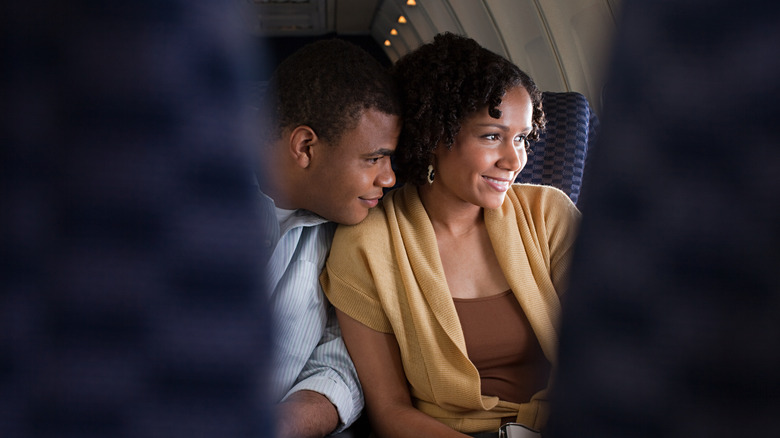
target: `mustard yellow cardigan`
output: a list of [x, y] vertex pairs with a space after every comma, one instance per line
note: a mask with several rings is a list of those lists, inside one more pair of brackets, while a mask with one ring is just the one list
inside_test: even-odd
[[[356, 226], [340, 226], [334, 238], [330, 255], [320, 279], [325, 293], [335, 307], [374, 330], [395, 335], [414, 404], [416, 408], [457, 430], [466, 433], [497, 430], [502, 417], [517, 416], [518, 422], [537, 429], [543, 428], [547, 418], [546, 390], [535, 394], [529, 403], [517, 404], [481, 394], [479, 373], [468, 357], [461, 327], [445, 278], [432, 225], [420, 200], [415, 186], [407, 185], [385, 196], [381, 206], [372, 210], [366, 220]], [[557, 325], [560, 309], [559, 295], [565, 285], [571, 252], [580, 213], [564, 193], [552, 187], [520, 184], [511, 187], [500, 209], [485, 211], [485, 222], [502, 271], [526, 314], [548, 360], [556, 365]]]

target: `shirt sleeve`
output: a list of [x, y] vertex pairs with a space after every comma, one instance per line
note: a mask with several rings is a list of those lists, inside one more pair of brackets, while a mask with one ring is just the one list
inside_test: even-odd
[[283, 398], [285, 399], [295, 392], [302, 390], [309, 390], [322, 394], [329, 399], [337, 409], [340, 421], [339, 426], [333, 433], [337, 433], [348, 427], [359, 417], [364, 405], [362, 390], [359, 383], [356, 371], [342, 339], [340, 329], [333, 306], [328, 303], [326, 326], [322, 337], [301, 372], [296, 383]]
[[334, 310], [325, 297], [318, 279], [328, 253], [335, 224], [324, 223], [316, 226], [295, 226], [283, 235], [269, 264], [274, 292], [269, 298], [274, 312], [275, 362], [275, 376], [271, 383], [275, 400], [281, 402], [297, 391], [310, 390], [324, 395], [336, 407], [339, 417], [339, 426], [336, 431], [340, 431], [352, 424], [362, 411], [364, 402], [356, 371], [343, 342]]

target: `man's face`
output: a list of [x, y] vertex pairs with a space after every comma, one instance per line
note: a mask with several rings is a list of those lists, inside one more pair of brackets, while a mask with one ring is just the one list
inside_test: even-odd
[[309, 200], [310, 210], [329, 220], [344, 224], [356, 224], [365, 219], [370, 208], [376, 206], [383, 193], [383, 188], [392, 186], [395, 182], [395, 176], [391, 168], [390, 157], [396, 147], [401, 127], [400, 117], [369, 109], [363, 112], [356, 127], [344, 132], [335, 144], [322, 144], [318, 152], [313, 155], [311, 169], [311, 190]]

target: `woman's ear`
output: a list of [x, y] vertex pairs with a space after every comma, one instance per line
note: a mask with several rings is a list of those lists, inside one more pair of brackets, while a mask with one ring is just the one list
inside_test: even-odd
[[289, 139], [289, 150], [295, 162], [302, 168], [306, 168], [310, 165], [312, 156], [312, 149], [317, 143], [318, 137], [315, 131], [307, 125], [299, 125], [290, 132]]

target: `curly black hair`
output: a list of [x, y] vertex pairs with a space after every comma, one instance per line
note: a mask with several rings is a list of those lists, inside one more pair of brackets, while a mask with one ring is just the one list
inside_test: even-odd
[[531, 97], [533, 109], [532, 118], [532, 130], [528, 136], [529, 141], [537, 140], [545, 127], [546, 121], [542, 108], [541, 93], [531, 78], [507, 59], [484, 48], [472, 39], [447, 32], [436, 36], [433, 41], [404, 56], [394, 65], [392, 72], [403, 103], [403, 125], [395, 157], [396, 172], [399, 182], [408, 182], [419, 186], [424, 183], [433, 150], [441, 144], [450, 149], [464, 119], [487, 106], [491, 117], [499, 118], [501, 114], [498, 108], [505, 93], [512, 87], [523, 86]]
[[321, 139], [331, 144], [338, 142], [345, 131], [355, 128], [364, 110], [375, 109], [386, 114], [401, 116], [401, 111], [398, 96], [388, 69], [382, 66], [377, 59], [356, 45], [340, 39], [332, 38], [307, 44], [280, 63], [270, 79], [264, 101], [266, 111], [263, 115], [266, 140], [278, 139], [284, 129], [304, 125], [311, 127]]

